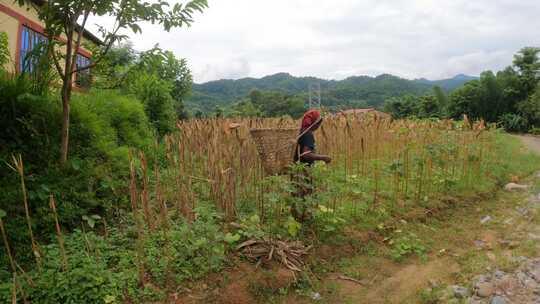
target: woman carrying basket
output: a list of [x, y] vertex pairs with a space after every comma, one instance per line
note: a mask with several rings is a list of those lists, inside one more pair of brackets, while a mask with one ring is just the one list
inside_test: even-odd
[[[300, 163], [306, 165], [302, 169], [297, 171], [293, 176], [293, 183], [296, 187], [295, 197], [303, 199], [313, 192], [313, 182], [309, 172], [309, 167], [311, 167], [315, 161], [323, 161], [326, 163], [331, 163], [331, 157], [326, 155], [317, 154], [316, 151], [315, 138], [313, 133], [319, 128], [322, 123], [322, 118], [320, 112], [316, 110], [310, 110], [304, 114], [302, 121], [295, 154], [294, 159], [295, 163]], [[295, 204], [291, 210], [294, 217], [301, 222], [305, 220], [309, 215], [309, 210], [304, 205], [301, 209]]]
[[301, 125], [300, 134], [298, 141], [297, 153], [295, 153], [295, 162], [301, 161], [300, 162], [310, 166], [316, 161], [323, 161], [326, 163], [331, 163], [331, 158], [326, 155], [316, 154], [315, 149], [315, 138], [313, 132], [319, 128], [323, 121], [320, 112], [316, 110], [310, 110], [304, 114]]

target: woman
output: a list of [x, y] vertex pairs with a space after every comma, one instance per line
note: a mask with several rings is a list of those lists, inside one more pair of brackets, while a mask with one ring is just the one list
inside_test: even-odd
[[[304, 201], [305, 201], [305, 197], [313, 193], [313, 181], [309, 173], [309, 167], [311, 167], [315, 161], [323, 161], [326, 163], [331, 163], [331, 158], [326, 155], [317, 154], [316, 151], [315, 138], [313, 133], [319, 128], [322, 123], [322, 118], [320, 112], [316, 110], [310, 110], [304, 114], [301, 125], [300, 134], [298, 140], [294, 159], [295, 163], [304, 164], [304, 167], [297, 169], [292, 176], [292, 182], [296, 189], [294, 196]], [[291, 210], [292, 215], [301, 223], [310, 217], [310, 212], [308, 207], [305, 202], [295, 202], [292, 207]]]
[[297, 153], [295, 153], [295, 162], [301, 161], [300, 162], [310, 166], [316, 161], [323, 161], [326, 163], [331, 163], [331, 158], [326, 155], [316, 154], [315, 149], [315, 138], [313, 132], [317, 130], [322, 123], [322, 118], [320, 112], [316, 110], [310, 110], [304, 114], [301, 125], [300, 136], [298, 140]]

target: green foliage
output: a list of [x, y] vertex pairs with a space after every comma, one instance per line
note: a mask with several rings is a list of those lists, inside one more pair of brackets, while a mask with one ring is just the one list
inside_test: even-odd
[[[31, 280], [31, 285], [23, 278], [19, 276], [19, 282], [22, 286], [27, 298], [34, 303], [119, 303], [122, 298], [122, 292], [129, 280], [125, 280], [125, 274], [113, 270], [108, 263], [107, 256], [97, 256], [98, 250], [104, 252], [111, 249], [103, 238], [90, 233], [83, 235], [79, 230], [66, 238], [65, 243], [68, 256], [68, 269], [64, 271], [59, 247], [56, 243], [43, 247], [43, 263], [41, 271], [34, 270], [27, 273]], [[0, 287], [0, 299], [6, 302], [12, 297], [8, 291], [13, 284], [5, 282]], [[87, 244], [91, 244], [92, 248], [88, 248]]]
[[[540, 127], [540, 86], [536, 87], [536, 91], [525, 100], [521, 102], [517, 105], [519, 114], [520, 113], [524, 120], [526, 120], [531, 128]], [[524, 125], [521, 131], [526, 130]]]
[[98, 77], [96, 77], [96, 85], [101, 88], [116, 88], [135, 96], [143, 102], [148, 117], [160, 136], [169, 133], [173, 130], [176, 119], [182, 119], [187, 118], [187, 113], [184, 108], [184, 100], [191, 93], [192, 78], [186, 59], [177, 59], [171, 51], [164, 51], [157, 47], [145, 52], [138, 53], [132, 48], [131, 43], [113, 48], [104, 61], [98, 67]]
[[173, 130], [176, 116], [172, 97], [170, 93], [172, 89], [169, 83], [160, 79], [157, 75], [143, 73], [131, 80], [128, 85], [127, 91], [133, 94], [143, 102], [145, 110], [150, 121], [153, 125], [159, 135], [163, 135], [169, 133]]
[[421, 96], [406, 95], [402, 97], [397, 97], [389, 99], [385, 104], [384, 109], [386, 112], [391, 114], [396, 119], [409, 117], [426, 118], [439, 117], [442, 110], [439, 99], [443, 97], [445, 93], [439, 92], [439, 94], [444, 94], [440, 96], [427, 95]]
[[334, 210], [326, 207], [320, 204], [316, 210], [315, 208], [314, 215], [314, 223], [316, 228], [319, 232], [320, 237], [324, 239], [328, 237], [334, 236], [340, 232], [346, 226], [347, 222], [340, 214]]
[[[110, 208], [117, 208], [127, 202], [124, 177], [128, 174], [128, 147], [144, 149], [154, 143], [152, 129], [145, 114], [143, 105], [135, 99], [121, 95], [113, 91], [93, 91], [88, 94], [75, 96], [72, 106], [72, 133], [73, 157], [65, 167], [58, 166], [55, 160], [59, 158], [60, 150], [54, 143], [60, 140], [61, 120], [61, 104], [51, 96], [39, 96], [31, 93], [33, 89], [32, 81], [27, 77], [9, 76], [3, 75], [0, 81], [0, 126], [4, 131], [0, 133], [0, 187], [4, 190], [0, 194], [0, 207], [10, 214], [10, 219], [5, 224], [15, 253], [22, 264], [31, 259], [22, 203], [22, 194], [17, 174], [7, 167], [5, 163], [10, 163], [12, 154], [21, 154], [24, 162], [27, 189], [33, 228], [40, 238], [48, 239], [54, 232], [54, 220], [48, 206], [49, 195], [53, 194], [56, 198], [60, 224], [67, 229], [75, 227], [81, 222], [82, 216], [90, 214], [102, 214]], [[1, 254], [0, 264], [6, 262]]]
[[513, 64], [516, 68], [519, 73], [520, 84], [520, 88], [523, 93], [523, 96], [528, 96], [533, 93], [537, 86], [540, 79], [540, 59], [539, 61], [540, 48], [536, 47], [525, 47], [518, 52], [514, 57]]
[[248, 217], [241, 219], [234, 236], [235, 239], [237, 234], [243, 239], [257, 239], [262, 238], [267, 235], [263, 228], [260, 218], [257, 214], [255, 214]]
[[506, 131], [511, 132], [518, 132], [524, 130], [528, 125], [528, 123], [526, 119], [521, 116], [517, 114], [510, 113], [506, 113], [500, 117], [499, 123]]
[[283, 95], [297, 97], [307, 102], [309, 85], [313, 83], [320, 83], [325, 107], [334, 110], [353, 108], [382, 107], [385, 100], [404, 95], [421, 95], [429, 92], [432, 87], [436, 85], [446, 90], [453, 90], [472, 78], [462, 75], [452, 79], [434, 82], [426, 80], [408, 80], [390, 75], [382, 75], [373, 78], [368, 76], [350, 77], [341, 81], [327, 80], [310, 77], [297, 77], [284, 73], [274, 74], [260, 79], [248, 78], [236, 80], [223, 80], [213, 81], [202, 84], [194, 84], [193, 93], [187, 103], [193, 111], [212, 112], [216, 106], [227, 107], [242, 100], [254, 90], [262, 92], [279, 92]]
[[10, 57], [8, 39], [7, 33], [3, 32], [0, 32], [0, 71], [4, 69], [5, 69], [6, 64], [10, 62]]
[[[81, 125], [74, 128], [76, 133], [81, 132], [80, 136], [85, 136], [89, 138], [100, 139], [107, 142], [97, 142], [87, 145], [93, 148], [103, 147], [99, 151], [110, 156], [114, 155], [114, 148], [123, 146], [144, 149], [153, 143], [153, 134], [151, 126], [144, 110], [145, 106], [138, 100], [132, 97], [124, 96], [113, 90], [94, 90], [86, 94], [75, 95], [73, 103], [75, 121], [80, 115]], [[88, 131], [85, 135], [83, 129], [95, 126], [95, 129]], [[83, 117], [89, 115], [93, 117]]]
[[[145, 231], [144, 244], [147, 278], [152, 279], [153, 289], [141, 289], [138, 285], [135, 242], [132, 219], [129, 219], [130, 226], [126, 229], [111, 229], [107, 238], [96, 234], [92, 231], [84, 232], [77, 230], [65, 237], [65, 246], [68, 263], [66, 271], [64, 269], [60, 247], [55, 243], [43, 247], [43, 263], [41, 272], [36, 269], [27, 272], [33, 283], [29, 284], [20, 276], [20, 281], [28, 298], [34, 303], [123, 303], [126, 298], [135, 303], [144, 303], [163, 299], [164, 289], [171, 284], [180, 284], [188, 280], [196, 280], [209, 273], [218, 271], [223, 267], [225, 259], [225, 248], [224, 235], [219, 224], [220, 216], [211, 208], [198, 208], [198, 218], [191, 225], [182, 221], [172, 222], [170, 229], [159, 231]], [[5, 302], [11, 298], [12, 283], [6, 280], [0, 286], [0, 301]], [[86, 220], [96, 220], [97, 216], [87, 216]], [[94, 222], [95, 226], [100, 225]]]
[[305, 102], [303, 98], [285, 94], [276, 91], [272, 92], [262, 92], [254, 89], [249, 95], [249, 99], [244, 99], [233, 105], [228, 112], [228, 116], [255, 117], [259, 116], [272, 117], [276, 117], [288, 115], [294, 118], [298, 118], [301, 117], [305, 110]]
[[419, 238], [413, 233], [409, 233], [409, 234], [401, 236], [396, 239], [390, 240], [389, 244], [393, 246], [390, 254], [392, 258], [396, 261], [402, 261], [404, 258], [414, 254], [424, 259], [426, 258], [427, 248]]
[[529, 132], [529, 133], [537, 136], [540, 135], [540, 128], [534, 127], [530, 129]]
[[497, 122], [508, 131], [519, 132], [525, 132], [532, 128], [540, 126], [540, 102], [538, 96], [538, 84], [540, 80], [540, 48], [526, 47], [519, 51], [514, 57], [513, 65], [495, 74], [490, 71], [484, 71], [479, 78], [468, 82], [463, 86], [455, 90], [448, 96], [438, 87], [434, 88], [434, 97], [428, 95], [421, 97], [408, 95], [398, 98], [388, 99], [385, 104], [385, 110], [390, 113], [396, 118], [415, 117], [425, 118], [430, 117], [444, 117], [460, 119], [465, 115], [470, 119], [483, 119], [489, 122]]

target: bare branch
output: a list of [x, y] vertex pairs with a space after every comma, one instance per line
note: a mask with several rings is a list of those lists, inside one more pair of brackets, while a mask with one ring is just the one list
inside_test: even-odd
[[106, 39], [107, 44], [104, 50], [101, 51], [99, 55], [95, 56], [96, 59], [88, 66], [78, 68], [73, 70], [72, 73], [77, 73], [93, 68], [98, 65], [109, 51], [114, 43], [117, 39], [117, 35], [118, 31], [122, 28], [122, 20], [123, 16], [126, 6], [126, 1], [122, 1], [120, 12], [118, 14], [113, 28], [115, 28], [114, 30]]
[[92, 7], [91, 5], [84, 13], [84, 15], [82, 25], [79, 27], [77, 40], [75, 50], [72, 61], [76, 63], [77, 56], [84, 34], [86, 23], [90, 14]]

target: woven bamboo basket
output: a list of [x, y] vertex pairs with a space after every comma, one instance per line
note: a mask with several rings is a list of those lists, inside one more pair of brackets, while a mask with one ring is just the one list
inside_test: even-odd
[[251, 129], [250, 133], [256, 145], [258, 153], [261, 159], [263, 167], [266, 173], [270, 175], [282, 174], [286, 173], [288, 167], [293, 161], [297, 139], [298, 129]]

